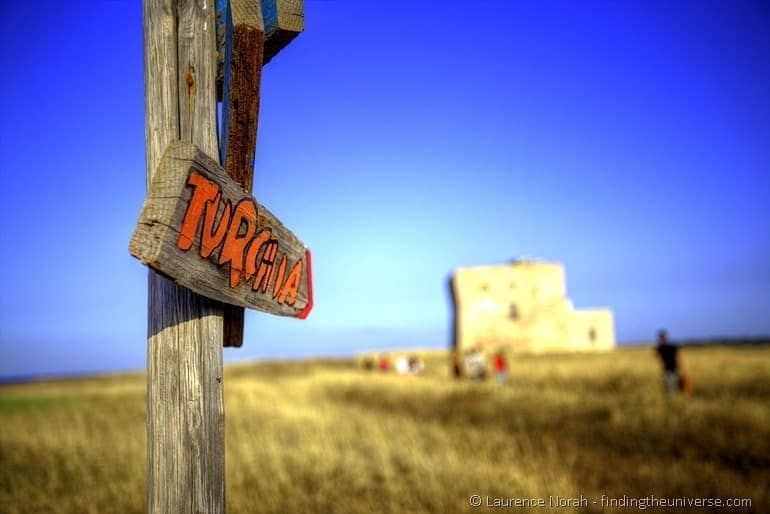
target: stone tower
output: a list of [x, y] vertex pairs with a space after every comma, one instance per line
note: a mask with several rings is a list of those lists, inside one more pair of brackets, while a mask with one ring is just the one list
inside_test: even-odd
[[454, 327], [453, 348], [460, 352], [473, 348], [478, 348], [491, 352], [503, 349], [510, 351], [538, 353], [551, 352], [599, 351], [613, 349], [615, 345], [614, 327], [612, 312], [608, 309], [575, 310], [566, 295], [564, 267], [559, 263], [519, 260], [506, 265], [467, 267], [456, 269], [450, 280], [450, 289], [454, 304]]

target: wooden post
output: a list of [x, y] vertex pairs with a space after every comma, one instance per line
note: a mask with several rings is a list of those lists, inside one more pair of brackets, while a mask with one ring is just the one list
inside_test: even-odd
[[[243, 307], [304, 319], [313, 307], [310, 250], [250, 195], [257, 124], [261, 67], [269, 46], [273, 55], [303, 29], [302, 0], [233, 0], [233, 22], [227, 0], [196, 0], [143, 0], [147, 196], [128, 250], [153, 270], [148, 275], [148, 391], [147, 395], [148, 437], [148, 511], [152, 513], [222, 513], [225, 505], [224, 463], [223, 338], [236, 347], [242, 342]], [[223, 68], [225, 142], [221, 153], [217, 143], [217, 66]], [[217, 9], [220, 29], [229, 20], [227, 37], [216, 41]], [[271, 21], [268, 35], [261, 21], [265, 12]], [[219, 154], [224, 162], [222, 167], [215, 160]]]
[[[147, 432], [148, 442], [148, 513], [224, 513], [224, 423], [222, 341], [223, 328], [221, 304], [195, 294], [149, 271]], [[148, 186], [166, 147], [173, 139], [190, 140], [211, 156], [218, 155], [216, 127], [214, 0], [143, 0], [147, 180]]]

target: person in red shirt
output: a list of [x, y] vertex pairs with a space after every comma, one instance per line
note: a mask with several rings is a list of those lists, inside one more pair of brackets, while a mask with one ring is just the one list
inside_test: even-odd
[[493, 360], [493, 368], [498, 386], [502, 388], [505, 386], [506, 378], [506, 362], [502, 351], [498, 351], [495, 356]]
[[390, 363], [388, 357], [383, 355], [380, 359], [379, 364], [379, 368], [381, 372], [388, 372], [390, 367]]

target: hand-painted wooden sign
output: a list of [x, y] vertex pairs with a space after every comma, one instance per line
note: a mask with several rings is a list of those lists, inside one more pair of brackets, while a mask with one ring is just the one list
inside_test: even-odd
[[130, 253], [144, 263], [169, 277], [175, 282], [197, 293], [225, 303], [303, 319], [309, 314], [313, 304], [310, 252], [300, 240], [230, 178], [218, 164], [191, 143], [175, 140], [167, 147], [151, 184], [129, 247]]

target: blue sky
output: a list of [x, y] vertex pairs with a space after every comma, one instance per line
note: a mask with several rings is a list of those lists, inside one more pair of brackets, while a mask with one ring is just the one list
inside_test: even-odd
[[[449, 338], [448, 274], [459, 265], [500, 263], [519, 255], [561, 261], [566, 265], [568, 293], [577, 307], [611, 306], [619, 341], [649, 340], [659, 326], [667, 326], [673, 338], [770, 334], [770, 9], [766, 2], [512, 2], [505, 0], [470, 2], [306, 0], [306, 31], [264, 68], [254, 194], [313, 249], [316, 307], [306, 322], [248, 312], [244, 348], [225, 350], [225, 360], [348, 354], [364, 348], [447, 345]], [[0, 157], [3, 188], [0, 275], [0, 375], [144, 368], [146, 347], [146, 270], [126, 250], [144, 195], [144, 141], [141, 9], [136, 1], [1, 3]]]

